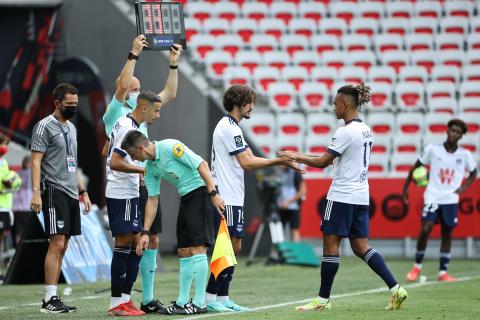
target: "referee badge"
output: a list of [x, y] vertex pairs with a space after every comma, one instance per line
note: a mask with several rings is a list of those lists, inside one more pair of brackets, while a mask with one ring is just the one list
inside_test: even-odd
[[180, 143], [176, 143], [173, 147], [173, 153], [176, 158], [180, 158], [184, 153], [184, 148], [183, 144]]

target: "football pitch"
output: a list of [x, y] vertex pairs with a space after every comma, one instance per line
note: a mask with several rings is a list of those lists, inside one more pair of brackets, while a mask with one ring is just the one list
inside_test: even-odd
[[[311, 268], [281, 265], [265, 266], [263, 259], [247, 267], [244, 259], [240, 259], [231, 287], [230, 295], [237, 303], [250, 307], [253, 311], [242, 313], [210, 314], [188, 317], [190, 319], [198, 318], [239, 319], [316, 319], [327, 316], [329, 320], [337, 319], [478, 319], [480, 312], [480, 260], [452, 260], [449, 272], [462, 280], [455, 283], [438, 283], [436, 279], [438, 260], [428, 260], [424, 262], [423, 274], [429, 279], [424, 283], [405, 284], [404, 278], [412, 264], [412, 260], [386, 259], [394, 274], [405, 285], [410, 295], [402, 310], [393, 311], [385, 310], [390, 295], [380, 278], [373, 273], [364, 262], [357, 258], [341, 258], [340, 268], [332, 292], [332, 309], [319, 312], [299, 312], [294, 310], [295, 306], [303, 303], [318, 294], [320, 275], [319, 268]], [[97, 292], [109, 288], [109, 282], [98, 282], [70, 286], [73, 290], [71, 295], [61, 297], [69, 304], [78, 307], [78, 312], [71, 314], [47, 315], [39, 312], [41, 299], [44, 293], [43, 285], [20, 285], [0, 286], [0, 319], [48, 319], [52, 318], [73, 319], [92, 319], [107, 318], [106, 312], [109, 304], [109, 291]], [[155, 295], [165, 304], [176, 298], [178, 286], [177, 280], [178, 262], [174, 256], [168, 256], [163, 259], [164, 272], [157, 273]], [[142, 318], [169, 317], [177, 319], [187, 319], [181, 316], [149, 315]], [[140, 293], [133, 292], [133, 302], [140, 303]], [[140, 276], [134, 288], [141, 289]], [[60, 294], [67, 285], [59, 285]]]

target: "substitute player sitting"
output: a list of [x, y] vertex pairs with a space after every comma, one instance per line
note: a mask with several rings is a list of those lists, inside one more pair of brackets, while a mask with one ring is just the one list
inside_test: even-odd
[[370, 154], [373, 143], [373, 135], [370, 127], [359, 118], [359, 108], [370, 101], [370, 87], [363, 83], [357, 86], [349, 85], [343, 86], [338, 90], [334, 101], [336, 118], [344, 120], [345, 125], [337, 129], [328, 148], [326, 153], [320, 156], [314, 156], [291, 152], [279, 152], [282, 156], [313, 167], [325, 168], [334, 163], [334, 173], [333, 180], [328, 192], [326, 206], [323, 211], [322, 221], [323, 241], [323, 254], [321, 268], [321, 283], [319, 295], [303, 306], [299, 306], [295, 310], [322, 310], [331, 308], [330, 294], [334, 279], [339, 267], [339, 248], [342, 238], [349, 238], [351, 247], [356, 256], [364, 260], [373, 271], [382, 278], [392, 293], [387, 309], [393, 310], [400, 308], [407, 296], [406, 290], [400, 286], [385, 263], [383, 257], [375, 250], [368, 245], [369, 225], [369, 195], [368, 172]]
[[[180, 207], [177, 220], [177, 238], [178, 246], [177, 253], [180, 258], [179, 283], [180, 290], [177, 300], [172, 302], [167, 308], [168, 314], [191, 314], [206, 313], [205, 294], [208, 266], [206, 248], [213, 244], [213, 214], [212, 203], [219, 215], [223, 218], [224, 203], [221, 197], [217, 194], [212, 176], [206, 161], [192, 151], [180, 141], [172, 139], [150, 142], [141, 132], [131, 131], [125, 137], [121, 146], [135, 160], [146, 161], [145, 174], [145, 181], [149, 195], [145, 211], [144, 229], [137, 247], [137, 254], [141, 255], [143, 250], [148, 246], [148, 231], [153, 221], [157, 208], [160, 191], [160, 183], [163, 178], [175, 186], [181, 196]], [[190, 303], [189, 295], [192, 279], [195, 284], [195, 295]]]
[[[458, 146], [458, 142], [467, 131], [467, 125], [461, 119], [453, 119], [448, 122], [447, 139], [444, 143], [435, 143], [427, 145], [422, 156], [417, 161], [411, 169], [405, 182], [403, 193], [404, 200], [408, 205], [408, 187], [412, 179], [412, 174], [415, 169], [423, 165], [430, 165], [430, 180], [424, 194], [424, 206], [422, 216], [422, 225], [418, 239], [415, 257], [415, 264], [407, 276], [407, 281], [416, 281], [420, 274], [425, 251], [429, 235], [435, 223], [441, 222], [441, 242], [438, 280], [450, 282], [458, 280], [446, 273], [450, 258], [452, 232], [458, 222], [457, 217], [458, 213], [459, 195], [467, 189], [474, 181], [477, 175], [476, 165], [471, 153], [462, 147]], [[462, 184], [465, 171], [469, 172], [468, 179]]]

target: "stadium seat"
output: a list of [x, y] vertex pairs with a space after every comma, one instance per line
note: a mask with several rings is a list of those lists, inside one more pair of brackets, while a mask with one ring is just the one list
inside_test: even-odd
[[[456, 85], [459, 83], [460, 79], [460, 72], [458, 68], [453, 66], [449, 66], [437, 65], [439, 66], [434, 66], [431, 71], [431, 79], [432, 81], [441, 82], [448, 82], [452, 83]], [[464, 70], [468, 70], [471, 68], [464, 68]], [[479, 81], [480, 79], [480, 75], [478, 79]]]
[[252, 80], [252, 76], [248, 68], [235, 66], [230, 66], [224, 69], [224, 86], [227, 88], [231, 86], [236, 84], [245, 85], [250, 85], [251, 87]]
[[468, 66], [463, 68], [462, 77], [463, 81], [480, 81], [480, 66]]
[[250, 45], [252, 49], [262, 54], [266, 52], [277, 50], [279, 49], [279, 47], [277, 39], [275, 36], [267, 34], [256, 34], [252, 35], [249, 41], [249, 45]]
[[259, 25], [260, 32], [264, 34], [268, 34], [274, 36], [279, 40], [282, 35], [287, 33], [287, 27], [283, 20], [275, 18], [268, 18], [260, 20]]
[[370, 82], [382, 83], [386, 83], [391, 85], [395, 84], [396, 80], [396, 73], [394, 68], [389, 66], [373, 66], [369, 69], [368, 78]]
[[311, 77], [312, 81], [317, 82], [318, 82], [325, 84], [329, 90], [338, 79], [339, 78], [337, 69], [332, 67], [321, 66], [319, 67], [314, 67], [311, 72]]
[[370, 111], [387, 111], [393, 109], [393, 100], [392, 98], [393, 94], [392, 85], [385, 83], [376, 83], [369, 83], [372, 89], [371, 96], [371, 100], [367, 107]]
[[285, 150], [299, 152], [304, 152], [303, 143], [303, 137], [295, 136], [291, 137], [285, 136], [281, 136], [283, 137], [277, 137], [277, 143], [276, 141], [277, 150]]
[[241, 12], [240, 7], [237, 3], [231, 2], [225, 2], [221, 1], [223, 2], [219, 2], [212, 6], [212, 10], [213, 16], [220, 18], [225, 19], [230, 22], [236, 18], [240, 16]]
[[307, 36], [301, 35], [295, 34], [297, 35], [291, 34], [284, 34], [279, 38], [279, 42], [281, 49], [282, 50], [286, 51], [291, 57], [296, 51], [300, 51], [307, 50], [309, 46], [309, 42]]
[[414, 6], [415, 16], [418, 17], [429, 18], [433, 18], [437, 19], [441, 17], [442, 15], [442, 5], [440, 1], [435, 1], [431, 0], [433, 1], [419, 1], [415, 2]]
[[414, 34], [420, 34], [433, 35], [437, 34], [438, 26], [438, 20], [434, 18], [420, 17], [418, 18], [414, 18], [410, 20], [410, 24], [411, 32]]
[[313, 68], [320, 64], [320, 55], [318, 54], [314, 51], [297, 51], [293, 54], [292, 63], [295, 65], [303, 67], [310, 74]]
[[464, 97], [466, 98], [461, 98], [459, 101], [459, 108], [461, 112], [476, 112], [480, 113], [480, 99], [479, 97], [475, 97], [469, 98], [471, 97]]
[[262, 57], [260, 53], [259, 52], [247, 50], [247, 51], [238, 51], [235, 57], [235, 63], [237, 66], [241, 66], [246, 68], [253, 74], [256, 68], [260, 65], [262, 61]]
[[337, 69], [341, 69], [340, 68], [349, 64], [349, 55], [347, 52], [341, 51], [328, 51], [323, 53], [323, 62], [325, 66], [333, 67]]
[[255, 86], [258, 92], [265, 95], [270, 85], [275, 82], [281, 79], [280, 71], [276, 68], [267, 66], [260, 66], [254, 69], [253, 76]]
[[294, 86], [296, 91], [299, 91], [300, 87], [304, 82], [308, 81], [308, 73], [305, 72], [304, 68], [297, 66], [286, 66], [281, 70], [282, 80], [290, 83]]
[[445, 82], [430, 82], [427, 86], [426, 88], [427, 104], [433, 103], [431, 102], [436, 99], [448, 98], [452, 98], [452, 99], [456, 98], [456, 87], [454, 84]]
[[274, 82], [269, 85], [267, 91], [269, 106], [273, 111], [278, 112], [284, 112], [291, 111], [297, 107], [296, 98], [296, 92], [295, 88], [291, 83], [285, 82]]
[[317, 32], [317, 26], [316, 24], [313, 20], [309, 19], [299, 18], [295, 18], [290, 20], [288, 27], [289, 33], [292, 35], [300, 35], [305, 36], [310, 38], [311, 36]]
[[253, 142], [257, 148], [258, 148], [264, 153], [266, 157], [271, 158], [275, 156], [275, 153], [277, 149], [275, 136], [271, 137], [273, 138], [260, 136], [255, 136], [253, 140]]
[[400, 71], [398, 77], [399, 81], [404, 82], [414, 82], [422, 84], [422, 85], [426, 83], [428, 79], [428, 73], [426, 69], [424, 67], [420, 66], [405, 66], [400, 69]]
[[424, 90], [423, 86], [419, 86], [418, 84], [405, 82], [398, 82], [395, 88], [396, 102], [397, 107], [401, 110], [410, 111], [420, 111], [424, 106]]
[[185, 11], [186, 11], [188, 17], [194, 18], [199, 20], [203, 22], [206, 19], [211, 17], [213, 9], [212, 8], [212, 4], [203, 2], [188, 2], [185, 7]]
[[352, 34], [350, 35], [345, 35], [341, 37], [341, 42], [343, 50], [350, 51], [361, 51], [370, 50], [371, 44], [370, 39], [369, 37], [365, 35]]
[[242, 38], [238, 35], [234, 35], [231, 34], [227, 35], [220, 35], [216, 37], [216, 49], [221, 50], [230, 53], [234, 58], [237, 53], [242, 47]]
[[478, 50], [480, 50], [480, 31], [475, 33], [472, 31], [471, 35], [470, 33], [467, 39], [467, 47], [469, 51]]
[[[305, 149], [307, 153], [316, 155], [320, 155], [326, 152], [331, 142], [331, 136], [327, 135], [307, 135], [305, 141]], [[310, 170], [313, 171], [318, 171], [316, 170]]]
[[401, 18], [384, 18], [380, 24], [382, 29], [383, 34], [396, 34], [402, 36], [406, 35], [409, 31], [409, 19]]
[[339, 79], [340, 81], [349, 83], [354, 84], [359, 84], [363, 82], [367, 79], [367, 73], [364, 69], [360, 67], [350, 66], [345, 66], [340, 69], [339, 75]]
[[289, 2], [272, 2], [270, 6], [270, 13], [272, 17], [277, 18], [283, 20], [285, 24], [288, 24], [290, 20], [294, 17], [298, 15], [297, 8], [298, 7], [294, 4]]
[[218, 80], [222, 79], [224, 70], [230, 65], [233, 65], [233, 59], [230, 53], [225, 52], [221, 51], [210, 51], [205, 55], [205, 60], [207, 75], [210, 79]]
[[464, 42], [464, 41], [463, 37], [459, 37], [458, 35], [452, 34], [438, 34], [435, 38], [435, 46], [437, 50], [463, 50]]
[[189, 42], [192, 36], [201, 33], [203, 28], [199, 20], [198, 19], [185, 17], [184, 19], [185, 25], [185, 30], [186, 38], [187, 42]]
[[293, 112], [287, 113], [281, 113], [277, 115], [277, 134], [280, 139], [284, 136], [297, 136], [304, 137], [306, 130], [306, 124], [305, 117], [303, 113]]
[[459, 17], [445, 17], [447, 18], [443, 18], [440, 22], [440, 29], [442, 33], [451, 33], [456, 34], [462, 36], [466, 35], [468, 31], [468, 20], [467, 18]]
[[373, 177], [381, 177], [386, 176], [389, 172], [389, 161], [390, 155], [379, 153], [372, 153], [370, 156], [368, 174]]
[[375, 135], [393, 135], [395, 131], [395, 118], [393, 114], [388, 112], [380, 112], [376, 113], [370, 113], [366, 122], [370, 127]]
[[379, 57], [383, 65], [389, 66], [394, 68], [397, 74], [399, 73], [401, 68], [409, 64], [410, 57], [409, 52], [403, 51], [386, 51], [388, 52], [383, 52]]
[[386, 6], [386, 8], [387, 16], [391, 18], [405, 18], [410, 19], [413, 15], [414, 8], [412, 3], [411, 2], [403, 1], [399, 1], [395, 2], [388, 2]]
[[353, 18], [350, 23], [350, 28], [351, 34], [355, 34], [364, 35], [371, 37], [375, 35], [379, 32], [379, 20], [372, 19], [368, 18], [369, 19], [359, 18]]
[[460, 86], [459, 90], [460, 98], [460, 99], [469, 97], [470, 98], [480, 98], [480, 81], [464, 81]]
[[340, 43], [339, 38], [333, 35], [326, 35], [322, 34], [320, 35], [316, 35], [312, 36], [310, 40], [312, 49], [321, 54], [327, 51], [331, 51], [340, 49]]
[[444, 4], [445, 13], [447, 16], [458, 17], [464, 17], [468, 18], [472, 16], [474, 11], [474, 7], [473, 6], [472, 1], [446, 1]]
[[444, 113], [427, 113], [425, 116], [425, 132], [429, 134], [444, 134], [447, 130], [447, 123], [452, 119], [451, 115]]
[[433, 38], [431, 35], [425, 34], [410, 34], [405, 37], [405, 42], [407, 51], [428, 50], [433, 50], [434, 46], [433, 45]]
[[461, 139], [459, 141], [459, 145], [464, 148], [471, 152], [474, 155], [479, 153], [480, 149], [479, 143], [480, 139], [478, 134], [472, 134], [466, 133], [468, 134], [463, 135]]
[[463, 112], [458, 114], [458, 118], [462, 119], [467, 125], [469, 134], [474, 134], [478, 137], [480, 133], [480, 114], [478, 113], [469, 112], [467, 113]]
[[263, 111], [264, 112], [259, 112], [255, 114], [255, 117], [251, 117], [248, 121], [243, 121], [240, 123], [241, 127], [245, 128], [246, 133], [247, 132], [255, 138], [259, 137], [263, 137], [274, 140], [273, 139], [277, 131], [275, 116], [271, 112], [267, 112]]
[[204, 32], [211, 35], [216, 36], [224, 34], [228, 34], [230, 30], [230, 24], [227, 20], [219, 18], [208, 18], [204, 20], [203, 21], [203, 26]]
[[391, 152], [391, 140], [392, 140], [390, 135], [382, 135], [378, 136], [374, 136], [374, 142], [371, 151], [373, 153], [377, 153], [389, 155]]
[[339, 37], [347, 33], [347, 31], [348, 27], [346, 22], [342, 19], [334, 18], [325, 18], [320, 21], [319, 26], [320, 33], [332, 35]]
[[357, 4], [355, 3], [336, 2], [332, 2], [329, 7], [329, 11], [332, 18], [333, 17], [343, 19], [348, 25], [354, 16], [356, 14], [357, 8]]
[[308, 112], [315, 111], [324, 111], [329, 104], [329, 91], [327, 87], [323, 83], [305, 82], [300, 85], [299, 94], [300, 104], [301, 108]]
[[189, 48], [192, 50], [194, 59], [198, 61], [203, 61], [207, 53], [213, 50], [216, 46], [216, 40], [214, 36], [203, 34], [197, 34], [192, 36], [190, 41], [188, 44]]
[[285, 66], [290, 65], [290, 57], [288, 53], [282, 50], [276, 50], [278, 51], [274, 51], [266, 52], [266, 53], [262, 55], [264, 65], [274, 67], [280, 70], [284, 68]]
[[421, 153], [421, 139], [414, 139], [413, 140], [411, 136], [401, 135], [397, 135], [393, 140], [393, 146], [394, 154], [398, 154], [402, 153], [403, 154], [408, 153], [417, 155]]
[[356, 9], [359, 19], [363, 19], [367, 18], [370, 19], [379, 20], [383, 18], [385, 14], [385, 5], [382, 3], [380, 3], [368, 1], [369, 2], [359, 2]]
[[257, 2], [245, 2], [242, 7], [242, 12], [244, 17], [253, 19], [257, 21], [259, 21], [267, 17], [269, 13], [269, 9], [267, 5], [265, 3]]
[[419, 140], [424, 130], [424, 116], [420, 114], [403, 113], [399, 113], [396, 117], [396, 133], [395, 138], [399, 136], [408, 136], [412, 138]]
[[391, 159], [391, 170], [392, 174], [396, 176], [405, 177], [407, 176], [409, 171], [414, 164], [415, 164], [418, 159], [418, 154], [406, 153], [393, 153], [393, 155]]
[[376, 65], [376, 58], [375, 54], [371, 51], [370, 50], [366, 50], [364, 51], [355, 51], [355, 53], [350, 55], [350, 64], [354, 66], [361, 67], [367, 71], [371, 68], [371, 67]]
[[327, 10], [326, 6], [322, 3], [316, 2], [307, 2], [301, 1], [298, 5], [298, 9], [299, 17], [309, 19], [317, 23], [322, 19], [327, 16]]
[[245, 18], [236, 18], [238, 19], [234, 19], [231, 23], [231, 27], [232, 33], [241, 36], [244, 42], [244, 43], [248, 43], [251, 37], [256, 33], [259, 28], [257, 21], [253, 19]]
[[411, 59], [412, 65], [422, 66], [426, 68], [427, 72], [431, 73], [431, 70], [436, 63], [438, 54], [436, 51], [425, 51], [421, 50], [423, 51], [418, 51], [412, 52], [410, 57]]
[[402, 50], [403, 46], [403, 39], [402, 37], [398, 35], [384, 34], [377, 34], [373, 39], [374, 46], [376, 51], [379, 53], [383, 53], [389, 51], [397, 51]]
[[472, 50], [468, 51], [465, 58], [466, 60], [466, 64], [469, 65], [480, 65], [480, 50]]
[[447, 113], [452, 115], [456, 113], [458, 108], [457, 105], [457, 100], [454, 98], [436, 98], [429, 102], [428, 107], [429, 111], [432, 112], [438, 112]]
[[475, 16], [469, 20], [470, 26], [471, 34], [480, 33], [480, 16]]
[[333, 114], [327, 113], [312, 113], [307, 115], [307, 136], [327, 136], [331, 137], [336, 129], [337, 127], [337, 120]]

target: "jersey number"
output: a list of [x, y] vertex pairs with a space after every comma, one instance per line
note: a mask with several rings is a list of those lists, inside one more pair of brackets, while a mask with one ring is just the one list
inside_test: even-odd
[[110, 157], [112, 149], [113, 149], [114, 141], [114, 135], [112, 131], [109, 143], [108, 157]]
[[[365, 142], [364, 145], [364, 150], [363, 161], [364, 167], [367, 167], [367, 142]], [[373, 142], [371, 141], [369, 142], [368, 143], [368, 150], [369, 154], [368, 157], [369, 159], [370, 155], [372, 147]]]

